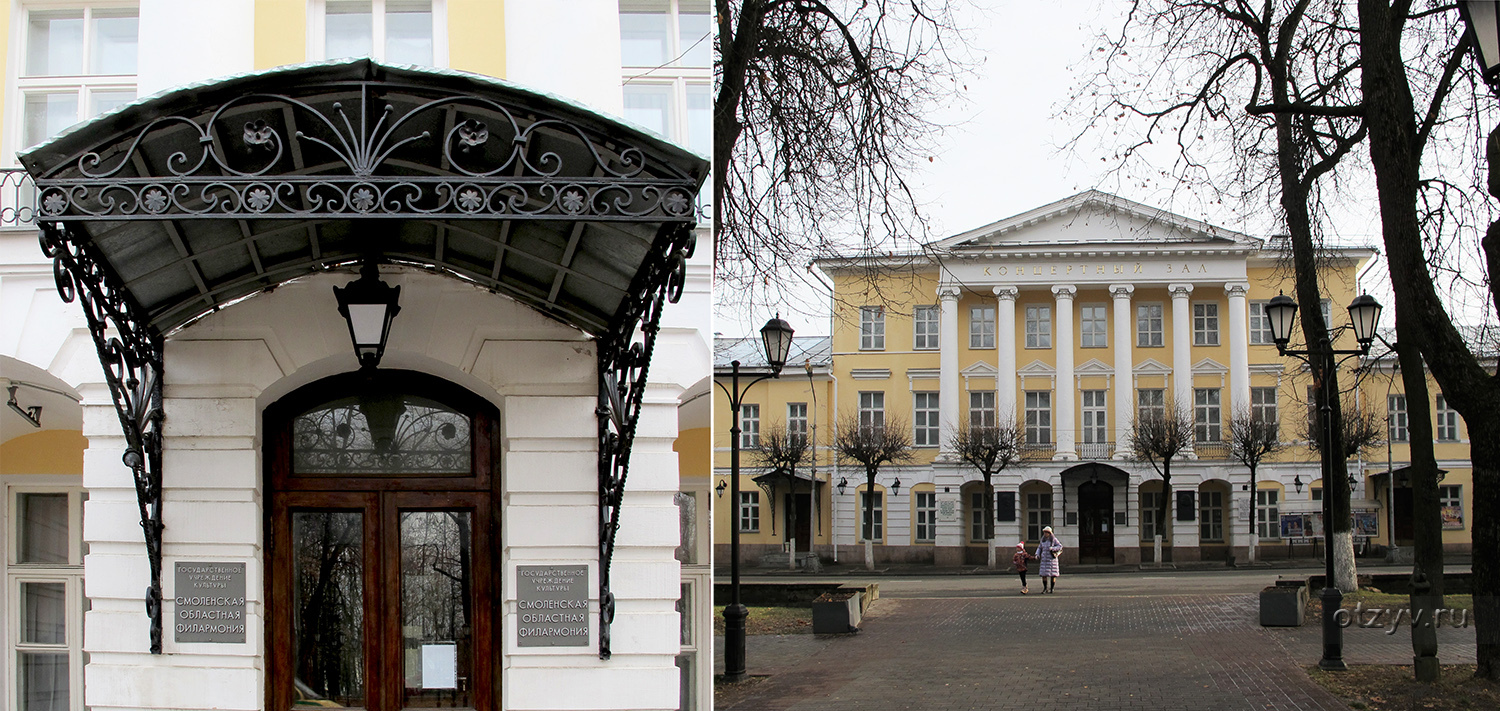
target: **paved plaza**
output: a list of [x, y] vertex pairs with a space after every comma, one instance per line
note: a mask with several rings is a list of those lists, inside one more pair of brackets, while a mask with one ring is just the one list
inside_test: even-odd
[[[880, 579], [881, 598], [870, 608], [858, 635], [752, 636], [748, 641], [749, 673], [769, 676], [725, 697], [717, 709], [859, 709], [865, 711], [905, 709], [1148, 709], [1155, 711], [1214, 709], [1346, 709], [1345, 705], [1309, 680], [1303, 669], [1321, 657], [1321, 631], [1316, 625], [1280, 629], [1259, 627], [1256, 592], [1275, 578], [1276, 574], [1260, 571], [1123, 575], [1063, 576], [1057, 594], [1019, 596], [1010, 577], [986, 576]], [[1379, 629], [1346, 629], [1345, 660], [1351, 664], [1411, 662], [1410, 631], [1404, 625], [1392, 636]], [[1440, 654], [1443, 663], [1473, 663], [1473, 628], [1440, 631]]]

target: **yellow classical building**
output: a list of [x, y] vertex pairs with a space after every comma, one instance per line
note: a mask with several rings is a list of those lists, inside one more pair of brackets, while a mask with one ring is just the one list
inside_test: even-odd
[[[1278, 355], [1264, 310], [1267, 301], [1291, 284], [1285, 246], [1092, 190], [928, 245], [921, 253], [870, 260], [825, 259], [816, 264], [834, 283], [832, 337], [797, 342], [810, 357], [793, 357], [780, 378], [751, 387], [740, 413], [731, 413], [722, 392], [717, 393], [714, 444], [717, 477], [728, 479], [730, 418], [740, 417], [742, 448], [753, 450], [766, 427], [814, 435], [818, 458], [795, 495], [785, 475], [770, 476], [752, 451], [742, 457], [740, 501], [726, 501], [722, 485], [714, 533], [722, 565], [732, 524], [742, 531], [742, 561], [787, 566], [788, 537], [823, 561], [862, 561], [865, 537], [873, 537], [875, 563], [984, 564], [989, 513], [1000, 546], [1037, 541], [1043, 527], [1052, 526], [1066, 547], [1065, 563], [1128, 564], [1152, 560], [1162, 482], [1156, 468], [1131, 454], [1127, 438], [1138, 413], [1177, 406], [1193, 419], [1195, 438], [1189, 453], [1173, 462], [1170, 537], [1173, 562], [1245, 560], [1253, 544], [1258, 558], [1316, 555], [1322, 527], [1318, 460], [1306, 437], [1312, 379], [1300, 361]], [[1345, 363], [1346, 400], [1387, 419], [1388, 440], [1353, 459], [1356, 539], [1361, 551], [1373, 555], [1411, 539], [1410, 488], [1401, 471], [1407, 456], [1405, 401], [1389, 360]], [[1446, 525], [1445, 540], [1455, 551], [1467, 551], [1470, 477], [1464, 426], [1431, 384]], [[836, 426], [846, 419], [910, 427], [913, 459], [881, 468], [870, 507], [865, 506], [864, 469], [830, 455]], [[1015, 423], [1023, 442], [1022, 460], [995, 475], [992, 506], [977, 470], [954, 453], [953, 435], [968, 423]], [[1347, 246], [1333, 250], [1321, 279], [1324, 313], [1336, 329], [1348, 323], [1345, 307], [1359, 291], [1356, 277], [1374, 250]], [[1283, 450], [1260, 466], [1254, 483], [1247, 467], [1231, 456], [1229, 422], [1236, 413], [1278, 420]], [[733, 359], [746, 371], [764, 370], [764, 357], [750, 340], [719, 341], [715, 376], [723, 383]], [[1353, 337], [1341, 328], [1335, 345], [1352, 349]]]

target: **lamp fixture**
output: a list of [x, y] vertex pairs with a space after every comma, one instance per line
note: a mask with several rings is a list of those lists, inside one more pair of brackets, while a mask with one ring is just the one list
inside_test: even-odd
[[339, 312], [346, 320], [360, 369], [374, 369], [382, 358], [389, 334], [392, 320], [400, 311], [399, 301], [400, 287], [387, 284], [380, 280], [377, 266], [373, 260], [366, 260], [360, 271], [360, 277], [342, 288], [334, 287]]
[[1467, 0], [1458, 3], [1467, 27], [1473, 32], [1475, 53], [1486, 81], [1493, 84], [1500, 75], [1500, 10], [1494, 2], [1487, 0], [1483, 1]]
[[898, 476], [891, 486], [892, 496], [898, 496], [901, 486], [901, 482]]
[[715, 488], [715, 491], [718, 498], [722, 498], [726, 489], [727, 489], [728, 485], [725, 480], [721, 479]]
[[838, 492], [841, 496], [844, 494], [848, 483], [846, 477], [841, 477], [837, 485]]
[[1304, 482], [1301, 480], [1300, 475], [1294, 477], [1293, 485], [1296, 491], [1299, 495], [1301, 493], [1304, 487]]
[[39, 405], [24, 407], [19, 404], [17, 398], [17, 391], [19, 386], [15, 384], [10, 384], [7, 389], [9, 393], [8, 406], [14, 411], [23, 417], [36, 428], [41, 428], [40, 415], [43, 407]]
[[778, 314], [772, 319], [767, 321], [759, 333], [761, 333], [766, 357], [773, 374], [779, 374], [788, 359], [794, 331], [787, 322], [779, 318]]

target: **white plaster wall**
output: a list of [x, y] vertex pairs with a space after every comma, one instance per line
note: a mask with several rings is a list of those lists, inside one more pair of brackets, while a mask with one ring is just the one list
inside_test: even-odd
[[147, 96], [168, 88], [253, 70], [254, 33], [248, 30], [254, 26], [254, 0], [140, 0], [139, 42], [142, 48], [171, 48], [171, 51], [141, 51], [138, 60], [138, 96]]
[[[623, 95], [621, 89], [619, 11], [617, 0], [507, 0], [505, 4], [506, 22], [506, 79], [529, 87], [571, 98], [595, 109], [618, 116], [623, 115]], [[554, 31], [566, 27], [566, 32]]]
[[[673, 709], [677, 707], [678, 596], [677, 459], [672, 449], [680, 387], [671, 383], [649, 387], [634, 449], [611, 580], [617, 603], [612, 660], [599, 661], [594, 638], [586, 648], [516, 648], [514, 566], [533, 563], [589, 564], [594, 588], [598, 582], [595, 369], [593, 345], [579, 333], [513, 302], [454, 280], [417, 271], [391, 270], [383, 278], [402, 287], [402, 312], [395, 320], [383, 367], [419, 370], [452, 380], [498, 405], [502, 423], [503, 520], [500, 564], [506, 572], [501, 627], [506, 655], [501, 691], [506, 709]], [[175, 561], [243, 561], [247, 568], [247, 641], [243, 644], [177, 644], [168, 624], [163, 656], [150, 656], [142, 597], [149, 580], [133, 486], [120, 458], [124, 442], [105, 388], [83, 384], [85, 434], [92, 439], [85, 456], [86, 585], [92, 608], [85, 615], [87, 704], [96, 709], [171, 708], [261, 709], [265, 686], [261, 416], [265, 407], [297, 387], [356, 366], [331, 288], [353, 279], [353, 273], [306, 277], [207, 317], [167, 341], [163, 597], [171, 599]], [[590, 627], [598, 632], [596, 599]]]

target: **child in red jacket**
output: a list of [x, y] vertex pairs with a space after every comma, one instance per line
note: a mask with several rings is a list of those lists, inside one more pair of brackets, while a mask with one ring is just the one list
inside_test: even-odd
[[1035, 556], [1026, 552], [1026, 544], [1023, 542], [1017, 544], [1016, 549], [1012, 561], [1014, 567], [1020, 578], [1022, 587], [1021, 591], [1023, 595], [1029, 593], [1026, 576], [1028, 571], [1027, 560], [1036, 560]]

